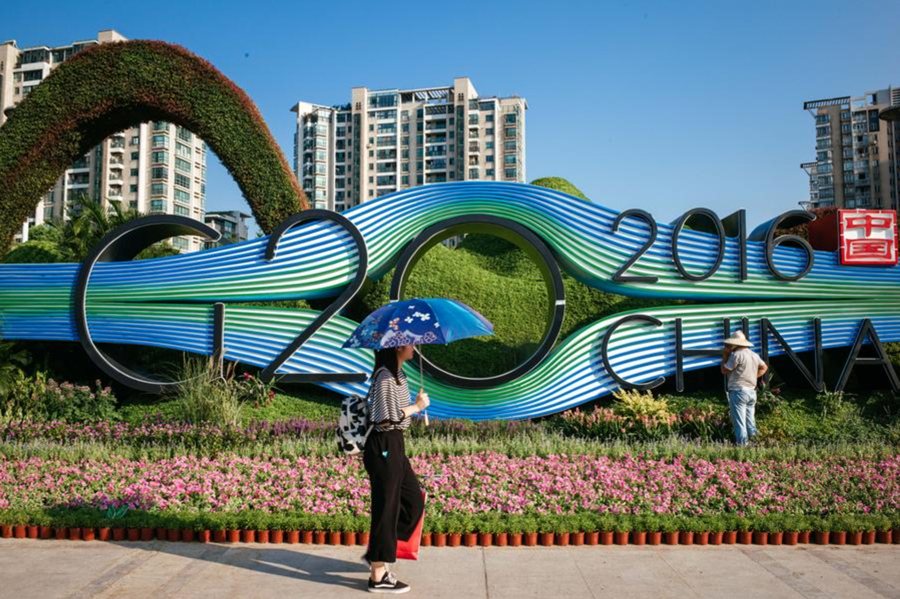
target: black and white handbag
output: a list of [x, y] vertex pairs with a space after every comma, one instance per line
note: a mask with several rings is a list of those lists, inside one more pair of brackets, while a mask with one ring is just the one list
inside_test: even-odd
[[336, 432], [339, 450], [346, 455], [357, 455], [363, 451], [366, 440], [374, 425], [369, 423], [367, 399], [356, 394], [343, 398], [338, 426]]

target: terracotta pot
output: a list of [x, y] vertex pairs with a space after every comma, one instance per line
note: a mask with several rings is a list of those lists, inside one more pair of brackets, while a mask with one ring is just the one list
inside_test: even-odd
[[539, 534], [540, 542], [541, 546], [549, 546], [553, 545], [554, 537], [554, 533], [549, 533], [543, 532]]
[[445, 547], [447, 543], [447, 537], [446, 533], [433, 533], [433, 543], [435, 547]]
[[832, 531], [830, 541], [832, 544], [839, 545], [845, 545], [846, 541], [847, 533], [844, 531], [836, 532]]
[[70, 528], [69, 531], [69, 540], [80, 540], [81, 538], [81, 529], [79, 528]]
[[863, 541], [863, 531], [854, 531], [846, 534], [846, 539], [847, 543], [851, 545], [861, 545]]
[[870, 531], [864, 531], [863, 536], [863, 544], [874, 544], [876, 539], [876, 531], [872, 530]]
[[28, 525], [26, 528], [26, 534], [27, 538], [32, 539], [37, 539], [39, 532], [39, 527], [35, 525]]
[[123, 528], [112, 528], [113, 541], [121, 541], [125, 540], [126, 534], [126, 530]]
[[554, 541], [557, 546], [568, 546], [570, 539], [570, 533], [566, 532], [556, 533]]
[[799, 542], [799, 531], [787, 531], [783, 533], [783, 542], [785, 545], [794, 546]]
[[211, 531], [207, 530], [201, 530], [196, 533], [197, 540], [202, 543], [206, 543], [210, 542], [211, 538]]
[[221, 530], [217, 530], [213, 531], [213, 538], [214, 542], [221, 543], [226, 542], [227, 538], [227, 532], [223, 529]]
[[26, 538], [27, 531], [25, 525], [15, 525], [13, 528], [13, 534], [14, 538]]
[[753, 543], [759, 545], [768, 545], [768, 533], [764, 531], [753, 531]]
[[737, 531], [725, 531], [723, 534], [723, 544], [735, 544], [737, 539]]
[[693, 545], [694, 535], [693, 531], [681, 531], [679, 534], [679, 541], [681, 545]]
[[599, 542], [599, 531], [593, 531], [585, 533], [585, 544], [589, 546], [596, 546]]
[[313, 539], [313, 543], [320, 545], [325, 544], [327, 539], [327, 535], [325, 531], [314, 531]]
[[[256, 542], [265, 544], [269, 543], [270, 531], [268, 530], [257, 530], [255, 532]], [[340, 544], [338, 535], [338, 543], [331, 543], [334, 544]]]
[[724, 532], [722, 531], [709, 532], [709, 544], [717, 546], [721, 545], [723, 541]]
[[135, 528], [126, 528], [126, 537], [128, 541], [133, 542], [140, 540], [140, 530]]
[[[167, 528], [167, 540], [171, 542], [177, 542], [181, 540], [181, 530], [177, 528]], [[115, 528], [114, 530], [114, 536], [115, 534]]]
[[738, 544], [752, 544], [752, 536], [753, 536], [751, 531], [738, 531]]
[[[284, 541], [284, 531], [280, 530], [272, 530], [269, 534], [269, 539], [270, 543], [277, 544], [282, 544]], [[349, 533], [353, 535], [353, 540], [354, 542], [349, 544], [355, 544], [355, 537], [355, 533]]]
[[468, 532], [463, 535], [463, 542], [464, 546], [469, 547], [473, 547], [477, 545], [478, 541], [478, 535], [473, 532]]
[[193, 542], [195, 539], [195, 531], [191, 529], [181, 529], [181, 540], [185, 542]]
[[241, 541], [244, 543], [251, 543], [255, 542], [255, 530], [241, 530]]
[[52, 535], [52, 531], [51, 527], [47, 526], [39, 526], [39, 539], [49, 539]]
[[167, 529], [163, 528], [157, 528], [156, 531], [156, 538], [159, 540], [163, 541], [167, 540], [168, 536], [167, 533]]
[[805, 544], [809, 544], [811, 536], [811, 531], [799, 531], [798, 536], [798, 543]]
[[494, 541], [494, 545], [500, 547], [504, 547], [508, 545], [508, 533], [503, 532], [501, 533], [495, 533], [493, 541]]
[[816, 531], [814, 536], [816, 544], [825, 545], [829, 543], [829, 531]]
[[879, 543], [888, 544], [892, 542], [892, 530], [881, 530], [883, 531], [878, 531], [877, 536], [877, 542]]
[[301, 543], [307, 544], [312, 544], [314, 540], [314, 531], [303, 531], [300, 533]]
[[92, 528], [81, 528], [81, 534], [82, 540], [87, 541], [95, 541], [95, 530]]
[[647, 534], [646, 531], [631, 531], [629, 542], [634, 545], [642, 546], [646, 544], [646, 538]]
[[614, 534], [614, 541], [616, 545], [627, 545], [629, 538], [629, 533], [626, 531], [616, 531]]
[[678, 545], [679, 533], [677, 532], [665, 532], [664, 535], [665, 543], [668, 545]]
[[423, 532], [421, 537], [420, 546], [425, 547], [430, 547], [432, 543], [431, 538], [432, 540], [432, 533], [427, 533]]
[[366, 532], [361, 532], [357, 533], [357, 540], [359, 545], [368, 546], [370, 534], [367, 530]]
[[450, 547], [458, 547], [461, 543], [461, 537], [462, 537], [461, 533], [449, 533], [447, 541], [448, 541], [447, 545]]
[[493, 543], [493, 533], [479, 533], [479, 545], [483, 547], [490, 547]]
[[151, 541], [153, 538], [153, 529], [148, 527], [144, 527], [140, 529], [140, 539], [143, 541]]
[[705, 546], [708, 545], [710, 533], [706, 531], [701, 532], [694, 532], [694, 540], [697, 545]]
[[508, 537], [509, 545], [513, 547], [517, 547], [521, 546], [522, 542], [522, 533], [509, 533]]
[[613, 536], [614, 536], [612, 531], [600, 531], [599, 534], [599, 541], [600, 545], [613, 545]]
[[68, 528], [54, 528], [54, 533], [56, 540], [60, 540], [68, 538]]
[[0, 538], [11, 538], [13, 534], [12, 525], [0, 525]]
[[574, 546], [582, 546], [584, 543], [584, 534], [583, 530], [578, 532], [574, 532], [570, 534], [570, 540], [569, 538], [570, 543]]
[[775, 545], [779, 546], [782, 545], [783, 537], [783, 532], [770, 532], [768, 536], [768, 540], [770, 545]]
[[237, 530], [226, 530], [227, 542], [232, 543], [236, 543], [240, 541], [241, 531]]
[[111, 529], [107, 527], [101, 527], [103, 528], [98, 528], [97, 533], [97, 538], [101, 541], [109, 541], [111, 537]]
[[892, 532], [892, 543], [895, 544], [900, 544], [900, 529], [893, 529]]
[[647, 533], [647, 542], [649, 545], [656, 546], [661, 544], [662, 540], [662, 531], [651, 531]]
[[346, 546], [355, 545], [356, 543], [356, 531], [344, 531], [342, 534], [342, 544]]
[[538, 536], [536, 532], [529, 532], [524, 534], [523, 540], [524, 546], [533, 546], [537, 545], [537, 538]]
[[293, 530], [291, 531], [287, 531], [286, 538], [286, 542], [289, 544], [298, 544], [300, 541], [300, 531]]

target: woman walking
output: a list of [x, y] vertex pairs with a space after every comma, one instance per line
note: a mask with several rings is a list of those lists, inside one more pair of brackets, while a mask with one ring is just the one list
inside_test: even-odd
[[367, 397], [370, 419], [374, 426], [365, 443], [363, 460], [371, 485], [371, 522], [369, 546], [363, 558], [370, 566], [371, 574], [368, 583], [368, 592], [397, 594], [409, 592], [410, 586], [398, 580], [395, 574], [387, 570], [387, 564], [396, 562], [398, 538], [406, 540], [412, 535], [424, 509], [423, 494], [416, 476], [405, 453], [404, 431], [410, 426], [411, 416], [427, 408], [430, 404], [427, 394], [421, 389], [416, 397], [415, 403], [411, 405], [406, 377], [402, 370], [402, 364], [413, 356], [413, 345], [375, 351], [375, 364]]

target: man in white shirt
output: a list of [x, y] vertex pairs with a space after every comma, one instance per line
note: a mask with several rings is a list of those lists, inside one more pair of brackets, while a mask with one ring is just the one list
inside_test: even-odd
[[768, 371], [768, 367], [758, 355], [750, 349], [752, 345], [741, 330], [724, 341], [723, 358], [721, 369], [727, 378], [727, 384], [730, 414], [734, 430], [736, 445], [745, 446], [750, 438], [757, 434], [755, 419], [756, 389], [758, 379]]

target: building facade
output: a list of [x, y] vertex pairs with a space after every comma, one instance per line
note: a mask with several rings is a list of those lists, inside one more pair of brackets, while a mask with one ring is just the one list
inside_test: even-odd
[[291, 109], [296, 115], [296, 131], [294, 139], [294, 168], [299, 181], [311, 204], [318, 208], [341, 211], [365, 201], [402, 189], [424, 184], [465, 180], [490, 180], [524, 182], [526, 178], [525, 151], [525, 125], [526, 99], [517, 97], [480, 97], [469, 78], [455, 78], [453, 86], [402, 90], [369, 90], [364, 87], [352, 88], [350, 104], [329, 106], [300, 102]]
[[[203, 141], [185, 129], [165, 121], [155, 121], [134, 126], [110, 137], [75, 162], [41, 200], [33, 216], [28, 217], [15, 241], [27, 241], [30, 227], [48, 221], [69, 219], [74, 200], [93, 200], [107, 207], [117, 202], [125, 209], [132, 208], [143, 213], [181, 215], [204, 221], [207, 147]], [[49, 75], [55, 67], [82, 50], [98, 44], [122, 41], [127, 39], [114, 30], [100, 31], [96, 39], [78, 42], [62, 47], [38, 46], [20, 49], [14, 40], [0, 44], [0, 127], [6, 121], [8, 109], [12, 109]], [[200, 250], [203, 246], [202, 237], [184, 236], [170, 240], [175, 247], [183, 251]]]
[[900, 124], [879, 119], [879, 112], [893, 106], [900, 106], [900, 88], [891, 87], [856, 97], [845, 96], [804, 102], [804, 108], [815, 118], [816, 134], [816, 160], [800, 164], [810, 177], [809, 208], [828, 207], [898, 209], [898, 195], [900, 191], [900, 155], [896, 144], [900, 141]]
[[221, 245], [227, 243], [235, 243], [248, 240], [249, 234], [249, 230], [247, 224], [247, 219], [251, 218], [251, 215], [238, 210], [233, 210], [229, 211], [212, 211], [206, 212], [205, 219], [205, 223], [218, 231], [223, 235], [219, 242], [215, 242], [207, 245]]

